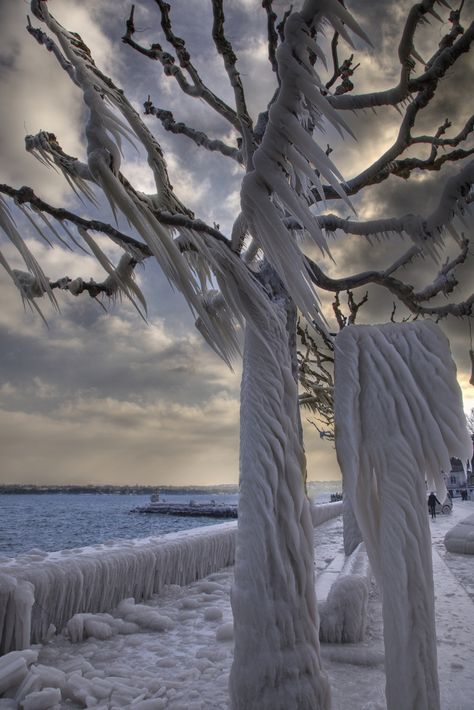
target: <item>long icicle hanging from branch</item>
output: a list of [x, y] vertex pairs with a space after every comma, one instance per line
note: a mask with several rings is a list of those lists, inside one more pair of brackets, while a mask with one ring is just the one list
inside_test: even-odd
[[[212, 347], [230, 364], [237, 352], [237, 342], [234, 330], [235, 323], [242, 319], [241, 300], [252, 301], [254, 308], [268, 310], [267, 315], [272, 315], [268, 302], [256, 280], [235, 254], [212, 245], [192, 230], [183, 230], [191, 248], [201, 250], [221, 286], [221, 292], [226, 300], [227, 314], [234, 314], [228, 325], [224, 327], [221, 304], [211, 299], [192, 263], [182, 252], [170, 229], [161, 224], [153, 211], [157, 207], [174, 212], [178, 208], [185, 209], [171, 192], [164, 161], [160, 148], [123, 95], [101, 73], [95, 65], [87, 48], [79, 37], [65, 30], [50, 13], [45, 0], [32, 0], [32, 11], [57, 38], [70, 76], [82, 91], [89, 113], [86, 129], [87, 149], [87, 166], [80, 166], [82, 174], [65, 164], [57, 146], [51, 144], [51, 136], [32, 137], [28, 145], [45, 161], [56, 165], [73, 180], [75, 186], [84, 193], [83, 185], [77, 178], [90, 178], [101, 188], [108, 200], [114, 214], [121, 212], [138, 232], [157, 260], [168, 279], [183, 295], [197, 319], [198, 326]], [[136, 136], [144, 146], [157, 184], [158, 194], [154, 200], [147, 200], [128, 189], [119, 178], [121, 158], [121, 137]], [[240, 279], [239, 289], [229, 288], [226, 277], [232, 273], [231, 283]], [[128, 126], [109, 109], [111, 105], [121, 113]], [[42, 43], [46, 42], [45, 36], [39, 32], [34, 36]], [[234, 297], [240, 291], [239, 299]]]
[[311, 284], [303, 256], [295, 240], [281, 220], [289, 213], [299, 221], [323, 253], [329, 253], [325, 237], [309, 208], [310, 190], [314, 187], [323, 195], [320, 176], [326, 180], [343, 200], [350, 204], [340, 183], [342, 176], [327, 155], [316, 143], [307, 129], [308, 118], [313, 126], [321, 128], [323, 119], [327, 120], [342, 134], [352, 132], [321, 93], [322, 84], [310, 60], [310, 52], [324, 59], [321, 50], [312, 36], [312, 31], [319, 29], [324, 21], [328, 21], [349, 39], [342, 23], [368, 42], [363, 31], [347, 11], [337, 0], [318, 1], [308, 0], [301, 11], [292, 13], [285, 22], [285, 38], [276, 53], [281, 84], [277, 98], [270, 108], [268, 124], [261, 144], [253, 157], [253, 170], [246, 175], [243, 181], [241, 195], [242, 210], [250, 232], [282, 279], [285, 286], [306, 317], [319, 319], [317, 297]]

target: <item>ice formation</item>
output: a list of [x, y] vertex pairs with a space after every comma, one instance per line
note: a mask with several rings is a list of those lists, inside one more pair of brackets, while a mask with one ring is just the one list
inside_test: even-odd
[[[100, 626], [91, 634], [91, 617], [98, 612], [108, 612], [122, 600], [131, 597], [144, 600], [169, 584], [183, 584], [234, 563], [236, 523], [232, 522], [142, 540], [118, 541], [112, 544], [101, 544], [79, 550], [66, 550], [55, 553], [29, 553], [0, 563], [0, 655], [14, 649], [27, 648], [31, 642], [40, 642], [65, 626], [69, 629], [71, 639], [78, 641], [85, 636], [96, 636], [102, 632], [107, 636], [109, 632]], [[314, 527], [340, 514], [341, 503], [312, 505], [311, 511]], [[141, 607], [135, 604], [117, 633], [131, 633], [145, 624], [144, 617], [137, 621]], [[212, 586], [212, 582], [203, 583], [201, 591], [205, 594]], [[166, 621], [153, 617], [154, 626], [166, 625]], [[210, 616], [219, 610], [209, 610]], [[103, 623], [103, 617], [94, 619]]]
[[341, 554], [336, 556], [326, 569], [317, 577], [316, 590], [320, 620], [319, 639], [325, 643], [355, 643], [363, 641], [367, 622], [368, 606], [368, 598], [371, 574], [364, 543], [360, 543], [349, 556]]
[[[149, 598], [167, 584], [185, 584], [233, 563], [234, 558], [236, 523], [225, 523], [182, 533], [175, 533], [156, 538], [149, 538], [99, 545], [81, 550], [70, 550], [42, 555], [22, 555], [0, 565], [0, 653], [29, 646], [30, 642], [36, 643], [45, 639], [51, 626], [61, 629], [79, 612], [105, 612], [116, 607], [121, 600], [130, 597], [140, 600]], [[134, 608], [128, 621], [136, 623]], [[82, 635], [76, 619], [76, 634]]]
[[320, 32], [323, 22], [329, 22], [350, 40], [342, 22], [360, 37], [367, 38], [350, 14], [337, 0], [307, 0], [300, 12], [294, 12], [287, 18], [284, 29], [284, 40], [276, 51], [279, 77], [281, 81], [279, 91], [268, 112], [268, 123], [261, 143], [253, 156], [253, 169], [243, 179], [241, 193], [242, 212], [248, 229], [262, 249], [297, 305], [309, 320], [317, 318], [317, 299], [301, 252], [296, 241], [285, 227], [283, 217], [287, 214], [294, 216], [323, 252], [329, 252], [325, 237], [308, 206], [313, 201], [308, 197], [314, 187], [324, 199], [320, 176], [326, 180], [343, 200], [350, 204], [341, 185], [342, 176], [325, 152], [317, 145], [307, 127], [308, 123], [323, 130], [323, 120], [327, 119], [340, 133], [351, 131], [320, 91], [323, 86], [310, 58], [311, 52], [324, 60], [324, 56], [314, 37], [312, 30]]
[[335, 582], [325, 603], [319, 606], [320, 618], [320, 628], [319, 633], [321, 642], [328, 643], [356, 643], [361, 641], [364, 637], [367, 618], [368, 590], [367, 578], [357, 575], [342, 576]]
[[342, 501], [336, 501], [338, 502], [315, 505], [311, 505], [311, 515], [313, 527], [316, 527], [329, 520], [339, 515], [343, 512], [343, 505]]
[[446, 533], [444, 540], [446, 548], [449, 552], [470, 555], [474, 555], [474, 515], [470, 515], [463, 520]]
[[[344, 526], [343, 530], [344, 550], [346, 555], [350, 555], [362, 541], [362, 535], [359, 528], [356, 517], [353, 510], [351, 501], [348, 495], [344, 495], [343, 502], [343, 514]], [[343, 492], [344, 490], [344, 484], [343, 486]]]
[[336, 373], [335, 410], [337, 455], [343, 475], [345, 493], [349, 498], [366, 546], [372, 568], [383, 593], [383, 608], [387, 681], [386, 692], [388, 710], [436, 710], [439, 706], [430, 533], [426, 505], [425, 478], [429, 489], [436, 490], [438, 498], [444, 499], [446, 493], [441, 470], [449, 470], [450, 455], [466, 459], [471, 453], [471, 443], [466, 429], [461, 395], [447, 340], [438, 327], [430, 321], [412, 323], [346, 327], [336, 338]]
[[[120, 624], [121, 629], [104, 641], [90, 635], [82, 641], [70, 643], [67, 628], [40, 647], [0, 658], [0, 707], [4, 710], [18, 710], [18, 705], [34, 693], [46, 688], [59, 688], [63, 706], [125, 709], [138, 707], [147, 710], [170, 709], [203, 710], [228, 707], [228, 675], [232, 659], [232, 642], [226, 639], [225, 627], [230, 635], [232, 618], [229, 597], [233, 574], [231, 567], [183, 587], [166, 587], [149, 601], [134, 605], [170, 618], [174, 623], [174, 629], [156, 632], [124, 621], [122, 610], [129, 608], [129, 600], [107, 614], [87, 615], [92, 619], [111, 625]], [[444, 603], [437, 606], [437, 628], [439, 644], [439, 667], [443, 709], [464, 708], [474, 693], [474, 680], [470, 670], [473, 645], [472, 632], [472, 602], [462, 585], [472, 592], [472, 558], [460, 555], [447, 555], [449, 569], [433, 549], [437, 591]], [[371, 633], [362, 644], [323, 644], [320, 651], [333, 682], [333, 702], [335, 707], [346, 710], [349, 697], [351, 709], [379, 710], [386, 705], [383, 699], [383, 644], [378, 595], [369, 602]], [[341, 543], [342, 522], [338, 520], [325, 524], [314, 531], [316, 569], [324, 570], [325, 558], [338, 556]], [[451, 524], [449, 516], [441, 516], [432, 527], [434, 546], [440, 543]], [[17, 676], [1, 671], [19, 656], [24, 658]], [[453, 514], [457, 520], [474, 508], [474, 502], [455, 506]]]
[[284, 299], [274, 301], [276, 318], [260, 323], [259, 330], [246, 327], [241, 403], [241, 467], [239, 513], [234, 585], [231, 598], [234, 617], [234, 659], [230, 679], [231, 704], [234, 710], [313, 710], [330, 708], [330, 692], [327, 678], [321, 667], [319, 652], [318, 618], [314, 585], [313, 556], [313, 529], [309, 504], [304, 489], [302, 474], [303, 452], [299, 437], [297, 386], [293, 376], [286, 327], [286, 312]]

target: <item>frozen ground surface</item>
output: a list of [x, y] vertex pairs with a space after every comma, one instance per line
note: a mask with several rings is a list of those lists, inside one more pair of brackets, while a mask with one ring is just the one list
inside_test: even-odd
[[[227, 682], [232, 656], [232, 619], [229, 597], [233, 569], [229, 568], [185, 587], [170, 586], [143, 605], [122, 604], [113, 614], [115, 627], [123, 631], [101, 641], [93, 636], [75, 644], [62, 635], [54, 637], [48, 644], [34, 648], [39, 651], [38, 664], [32, 664], [27, 680], [33, 681], [36, 672], [45, 679], [31, 686], [31, 690], [44, 687], [50, 666], [65, 672], [55, 677], [62, 690], [62, 708], [94, 707], [111, 710], [131, 707], [137, 710], [228, 710]], [[455, 501], [453, 513], [430, 522], [433, 540], [440, 680], [443, 710], [471, 710], [474, 706], [474, 674], [471, 667], [474, 651], [474, 557], [447, 553], [442, 540], [448, 529], [474, 511], [474, 503]], [[322, 645], [323, 664], [330, 675], [334, 710], [385, 710], [381, 602], [377, 589], [373, 584], [370, 597], [367, 636], [364, 643], [351, 645]], [[342, 549], [342, 520], [338, 518], [315, 528], [315, 565], [317, 573], [322, 571]], [[93, 633], [102, 636], [104, 629], [99, 623], [100, 614], [84, 625]], [[0, 708], [19, 708], [13, 699], [3, 698]], [[83, 626], [79, 622], [79, 636]]]

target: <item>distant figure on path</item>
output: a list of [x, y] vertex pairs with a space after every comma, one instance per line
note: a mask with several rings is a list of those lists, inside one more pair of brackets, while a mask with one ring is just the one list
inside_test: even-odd
[[431, 492], [428, 498], [428, 507], [431, 514], [432, 519], [436, 518], [436, 505], [437, 503], [441, 505], [434, 492]]

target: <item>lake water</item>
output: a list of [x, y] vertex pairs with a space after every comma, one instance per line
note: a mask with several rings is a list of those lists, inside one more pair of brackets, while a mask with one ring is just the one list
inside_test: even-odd
[[[129, 539], [160, 535], [200, 526], [218, 524], [226, 521], [222, 519], [202, 517], [197, 518], [155, 514], [130, 513], [133, 507], [149, 504], [149, 495], [45, 493], [32, 494], [0, 494], [0, 556], [13, 556], [35, 549], [53, 551], [96, 544], [115, 539]], [[162, 494], [163, 501], [186, 503], [192, 499], [198, 502], [209, 502], [212, 498], [218, 503], [236, 504], [239, 496], [230, 494], [184, 493]], [[329, 491], [338, 491], [338, 485], [333, 482], [310, 484], [309, 495], [321, 502], [329, 499]]]

